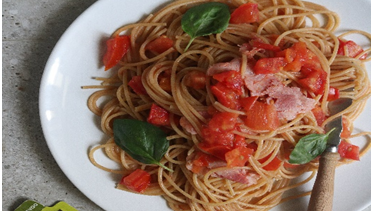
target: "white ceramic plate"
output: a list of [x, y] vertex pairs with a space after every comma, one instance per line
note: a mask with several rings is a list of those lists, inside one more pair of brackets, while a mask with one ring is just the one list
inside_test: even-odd
[[[40, 113], [43, 130], [49, 147], [56, 161], [63, 171], [72, 182], [78, 188], [90, 199], [104, 209], [109, 211], [120, 210], [169, 210], [163, 198], [138, 195], [115, 189], [115, 184], [119, 178], [96, 168], [90, 162], [87, 155], [90, 147], [95, 145], [104, 138], [98, 126], [98, 119], [88, 109], [86, 105], [87, 99], [94, 90], [82, 90], [80, 86], [96, 84], [92, 77], [108, 75], [99, 64], [101, 54], [100, 43], [106, 38], [117, 28], [125, 24], [135, 22], [145, 15], [167, 3], [167, 0], [141, 0], [135, 1], [113, 0], [99, 0], [88, 9], [69, 27], [55, 47], [46, 65], [40, 88]], [[334, 211], [349, 210], [357, 211], [362, 210], [370, 205], [370, 152], [360, 161], [337, 169], [334, 204]], [[357, 0], [354, 5], [352, 0], [334, 0], [330, 1], [318, 0], [316, 2], [324, 5], [330, 9], [338, 12], [342, 18], [342, 24], [341, 29], [358, 29], [370, 32], [370, 0]], [[308, 196], [279, 206], [272, 210], [305, 210], [308, 202]], [[370, 131], [370, 101], [365, 111], [356, 122], [356, 127], [362, 130]], [[310, 183], [303, 188], [310, 188]]]

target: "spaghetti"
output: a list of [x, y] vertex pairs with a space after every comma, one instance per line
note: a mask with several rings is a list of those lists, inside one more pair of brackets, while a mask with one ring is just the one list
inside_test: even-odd
[[[334, 34], [339, 25], [339, 18], [337, 14], [317, 4], [295, 0], [260, 0], [255, 2], [259, 10], [259, 21], [249, 24], [231, 24], [221, 33], [197, 37], [185, 52], [190, 37], [181, 29], [181, 18], [189, 8], [209, 1], [207, 0], [179, 0], [171, 3], [137, 23], [124, 26], [115, 31], [112, 36], [128, 35], [130, 39], [130, 49], [120, 62], [118, 71], [110, 78], [96, 78], [101, 81], [100, 89], [89, 98], [88, 105], [92, 112], [101, 117], [101, 129], [110, 137], [108, 141], [91, 149], [89, 156], [94, 165], [106, 171], [127, 176], [136, 169], [143, 169], [151, 175], [152, 184], [142, 193], [148, 195], [162, 195], [173, 210], [268, 210], [289, 199], [310, 194], [306, 193], [288, 198], [282, 198], [283, 193], [307, 182], [312, 179], [317, 170], [318, 163], [316, 159], [306, 164], [295, 165], [288, 163], [288, 156], [301, 137], [314, 133], [321, 134], [325, 124], [338, 115], [344, 115], [350, 132], [353, 127], [353, 122], [360, 114], [370, 96], [370, 82], [363, 63], [370, 61], [370, 48], [352, 57], [349, 47], [339, 47], [350, 33], [360, 34], [371, 40], [371, 35], [365, 32], [357, 31], [349, 32], [338, 37]], [[240, 88], [239, 98], [251, 99], [256, 91], [249, 85], [258, 83], [249, 72], [260, 59], [275, 56], [275, 52], [264, 47], [279, 46], [281, 51], [296, 45], [301, 42], [319, 63], [326, 81], [320, 93], [301, 85], [302, 72], [284, 69], [271, 74], [255, 74], [259, 75], [273, 75], [268, 80], [282, 84], [283, 92], [299, 89], [302, 101], [313, 102], [314, 106], [303, 104], [310, 108], [293, 114], [286, 114], [277, 124], [276, 128], [252, 126], [246, 116], [253, 115], [241, 107], [233, 106], [229, 103], [220, 99], [212, 87], [218, 84], [218, 74], [229, 72], [217, 70], [228, 65], [237, 65], [236, 71], [244, 82]], [[156, 165], [147, 165], [136, 161], [114, 143], [112, 121], [118, 118], [127, 118], [147, 121], [153, 103], [169, 113], [169, 125], [163, 126], [170, 144], [168, 151], [160, 162], [172, 170], [168, 171]], [[213, 152], [203, 147], [204, 139], [208, 137], [206, 129], [217, 112], [236, 116], [236, 129], [231, 130], [231, 137], [241, 137], [246, 148], [254, 147], [244, 165], [232, 166], [222, 165], [223, 159], [212, 161], [218, 167], [196, 166], [200, 153]], [[340, 96], [354, 99], [352, 106], [334, 116], [330, 116], [326, 106], [330, 100], [331, 87], [340, 92]], [[151, 52], [147, 45], [161, 36], [165, 36], [173, 40], [173, 46], [161, 52]], [[104, 150], [107, 156], [121, 165], [121, 170], [113, 170], [99, 164], [94, 157], [94, 153], [99, 150]], [[274, 105], [282, 100], [278, 92], [274, 93], [268, 90], [265, 94], [258, 94], [255, 101], [269, 105]], [[146, 93], [138, 95], [128, 83], [137, 75]], [[229, 6], [231, 12], [248, 1], [242, 0], [217, 0]], [[192, 73], [205, 74], [202, 87], [193, 87], [200, 82], [192, 80]], [[291, 185], [290, 181], [307, 172], [312, 173], [307, 179], [297, 184]], [[319, 119], [313, 111], [316, 107], [328, 118]], [[345, 140], [358, 136], [368, 135], [369, 132], [349, 135]], [[108, 100], [103, 106], [98, 106], [98, 101], [104, 97]], [[369, 143], [360, 152], [362, 156], [371, 147]], [[246, 174], [246, 181], [242, 183], [238, 177]], [[349, 159], [341, 159], [340, 164], [349, 163]], [[255, 47], [254, 40], [265, 45]], [[124, 185], [118, 184], [119, 189], [128, 190]]]

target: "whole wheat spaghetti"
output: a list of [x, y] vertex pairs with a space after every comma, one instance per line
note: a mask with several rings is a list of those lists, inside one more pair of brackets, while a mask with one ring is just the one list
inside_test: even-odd
[[[178, 0], [170, 3], [163, 8], [138, 22], [121, 27], [113, 33], [112, 37], [128, 35], [130, 39], [130, 48], [117, 67], [116, 74], [109, 78], [96, 78], [102, 81], [101, 85], [85, 88], [100, 88], [88, 99], [88, 105], [92, 112], [101, 117], [101, 128], [109, 138], [107, 142], [92, 148], [89, 154], [90, 159], [95, 166], [115, 174], [128, 175], [136, 169], [143, 169], [151, 175], [152, 184], [142, 193], [148, 195], [162, 195], [173, 210], [268, 210], [289, 199], [309, 194], [309, 193], [282, 199], [282, 195], [286, 191], [302, 185], [312, 179], [316, 172], [318, 164], [317, 158], [306, 164], [294, 165], [288, 162], [290, 152], [302, 137], [312, 133], [320, 134], [324, 133], [324, 125], [336, 116], [330, 116], [327, 107], [333, 90], [339, 91], [341, 97], [353, 98], [353, 105], [337, 115], [343, 115], [350, 132], [353, 128], [353, 122], [360, 114], [370, 96], [370, 83], [364, 63], [370, 61], [370, 49], [366, 49], [353, 56], [349, 47], [339, 47], [350, 33], [360, 34], [368, 38], [370, 43], [371, 35], [361, 31], [353, 31], [337, 36], [334, 31], [339, 27], [340, 19], [338, 15], [317, 4], [295, 0], [260, 0], [256, 1], [236, 0], [222, 0], [216, 1], [226, 4], [232, 12], [241, 5], [250, 2], [256, 4], [259, 11], [259, 19], [254, 23], [236, 24], [232, 23], [221, 33], [197, 37], [185, 52], [190, 37], [181, 29], [181, 18], [189, 8], [210, 1], [206, 0]], [[169, 125], [161, 126], [166, 132], [170, 145], [168, 151], [160, 162], [172, 170], [168, 171], [156, 165], [146, 165], [135, 160], [114, 143], [112, 123], [114, 119], [127, 118], [147, 121], [152, 105], [156, 105], [169, 113]], [[207, 129], [217, 113], [236, 116], [236, 127], [229, 132], [235, 146], [237, 138], [250, 153], [243, 165], [230, 165], [227, 158], [221, 159], [214, 155], [212, 163], [205, 165], [196, 163], [202, 153], [212, 155], [212, 148], [206, 148]], [[318, 64], [325, 79], [320, 91], [310, 89], [303, 82], [308, 70], [291, 70], [295, 67], [283, 65], [283, 69], [274, 73], [254, 74], [256, 62], [264, 58], [287, 58], [286, 49], [299, 45], [304, 46], [308, 53]], [[227, 72], [217, 70], [230, 65], [236, 65], [235, 74], [239, 74], [242, 82], [235, 99], [255, 99], [261, 105], [276, 108], [277, 114], [276, 127], [268, 125], [264, 128], [253, 124], [248, 118], [254, 106], [247, 109], [241, 103], [235, 104], [221, 99], [213, 86], [218, 88], [219, 74]], [[284, 94], [293, 90], [292, 96], [299, 96], [306, 106], [292, 114], [277, 109], [283, 98], [279, 91], [272, 92], [269, 89], [271, 82], [278, 85], [272, 85], [272, 89], [280, 88]], [[173, 41], [173, 46], [161, 52], [151, 52], [148, 47], [150, 42], [164, 35]], [[108, 169], [95, 160], [95, 153], [99, 150], [104, 150], [107, 156], [120, 164], [121, 170]], [[137, 94], [129, 83], [137, 75], [146, 94]], [[290, 185], [290, 180], [308, 172], [312, 175], [301, 183]], [[253, 85], [258, 85], [262, 81], [269, 80], [267, 91], [255, 89]], [[365, 132], [346, 136], [345, 141], [349, 142], [352, 137], [370, 135]], [[360, 152], [362, 156], [371, 147], [369, 142]], [[323, 119], [316, 117], [316, 109], [325, 115]], [[98, 101], [103, 98], [107, 100], [100, 107]], [[118, 184], [117, 188], [128, 190], [124, 185]], [[339, 164], [351, 162], [343, 158]], [[261, 80], [254, 80], [256, 77], [265, 77]], [[278, 46], [275, 50], [269, 46]], [[212, 167], [213, 162], [219, 166]]]

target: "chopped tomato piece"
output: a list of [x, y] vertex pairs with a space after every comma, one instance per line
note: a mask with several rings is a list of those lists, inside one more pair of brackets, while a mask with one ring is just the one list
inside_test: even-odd
[[301, 68], [307, 59], [307, 48], [305, 43], [303, 42], [296, 42], [292, 47], [286, 50], [285, 57], [288, 62], [288, 64], [283, 68], [287, 71], [297, 72], [301, 70]]
[[323, 109], [321, 107], [317, 106], [315, 107], [311, 110], [316, 120], [318, 125], [321, 126], [323, 122], [327, 119], [327, 117], [323, 111]]
[[151, 177], [149, 173], [141, 169], [136, 169], [135, 171], [128, 175], [123, 177], [120, 182], [120, 184], [124, 185], [126, 187], [131, 190], [141, 193], [145, 191], [149, 185], [151, 181]]
[[171, 91], [171, 70], [166, 70], [162, 72], [158, 77], [158, 81], [159, 85], [163, 90], [168, 92]]
[[239, 102], [241, 106], [244, 111], [249, 111], [256, 101], [257, 101], [258, 97], [259, 96], [249, 96], [251, 97], [247, 97], [239, 99]]
[[274, 104], [269, 104], [257, 101], [254, 104], [246, 114], [247, 115], [244, 121], [245, 125], [246, 125], [250, 128], [256, 130], [273, 130], [277, 129], [280, 125], [277, 112], [275, 107]]
[[257, 61], [253, 69], [255, 74], [271, 74], [276, 73], [284, 69], [282, 68], [287, 64], [285, 58], [281, 57], [275, 57], [273, 58], [262, 58]]
[[128, 83], [128, 85], [132, 88], [135, 93], [140, 94], [147, 94], [147, 92], [144, 87], [142, 83], [142, 81], [141, 76], [133, 76], [131, 80]]
[[220, 82], [210, 87], [211, 91], [220, 103], [229, 108], [234, 109], [238, 109], [239, 107], [239, 101], [238, 103], [239, 96], [235, 90], [230, 89]]
[[234, 24], [249, 23], [253, 23], [258, 21], [259, 19], [259, 14], [258, 5], [253, 3], [247, 3], [241, 5], [232, 12], [230, 20], [230, 23]]
[[105, 70], [107, 70], [115, 66], [128, 51], [130, 47], [130, 40], [129, 36], [125, 35], [119, 36], [121, 35], [118, 35], [114, 37], [107, 40], [106, 45], [107, 47], [106, 52], [103, 58], [103, 62], [105, 66]]
[[194, 158], [194, 159], [192, 163], [192, 167], [191, 171], [194, 173], [200, 173], [205, 167], [209, 166], [209, 164], [214, 162], [218, 160], [217, 158], [213, 156], [200, 151], [198, 151]]
[[327, 74], [324, 70], [320, 69], [314, 69], [306, 68], [302, 68], [301, 71], [301, 73], [305, 75], [305, 77], [301, 79], [298, 80], [298, 83], [304, 88], [312, 92], [317, 95], [319, 94], [323, 94], [325, 87], [327, 79]]
[[149, 115], [147, 119], [147, 122], [157, 126], [169, 126], [170, 124], [169, 116], [169, 112], [163, 108], [153, 103], [151, 107]]
[[339, 89], [338, 89], [334, 87], [330, 87], [329, 90], [328, 96], [327, 100], [330, 101], [332, 101], [340, 98], [340, 96]]
[[220, 82], [220, 83], [224, 85], [228, 88], [234, 91], [238, 94], [241, 94], [242, 92], [243, 81], [241, 75], [239, 71], [231, 70], [232, 71], [227, 71], [213, 75], [213, 78]]
[[[212, 144], [205, 143], [201, 143], [198, 145], [201, 150], [207, 152], [207, 153], [216, 157], [222, 160], [225, 160], [225, 157], [226, 153], [233, 149], [232, 148], [232, 147], [228, 145]], [[218, 138], [220, 138], [219, 136]]]
[[164, 52], [172, 47], [174, 43], [173, 40], [164, 35], [161, 36], [150, 42], [145, 46], [145, 49], [160, 54]]
[[359, 147], [355, 145], [349, 143], [343, 140], [342, 140], [339, 145], [338, 148], [338, 152], [342, 158], [350, 159], [355, 160], [359, 160]]
[[234, 141], [233, 146], [234, 148], [243, 147], [247, 147], [248, 144], [246, 143], [245, 138], [245, 137], [239, 135], [235, 135], [234, 137]]
[[185, 81], [186, 79], [186, 85], [193, 88], [194, 89], [198, 90], [200, 89], [204, 89], [206, 86], [206, 74], [200, 71], [192, 71], [187, 75]]
[[[340, 39], [339, 38], [340, 45], [339, 43], [339, 48], [337, 53], [340, 55], [346, 55], [353, 58], [357, 57], [360, 54], [364, 51], [361, 46], [360, 46], [353, 41], [349, 40], [350, 41], [344, 41]], [[367, 55], [368, 54], [364, 54], [358, 59], [366, 59]], [[347, 55], [346, 53], [347, 50]]]
[[342, 116], [342, 128], [343, 128], [341, 133], [340, 136], [341, 138], [346, 139], [344, 138], [349, 138], [352, 132], [352, 130], [350, 126], [348, 118], [346, 116]]
[[[275, 157], [271, 162], [264, 166], [263, 167], [264, 170], [270, 171], [274, 171], [278, 169], [281, 165], [281, 161], [282, 162], [276, 155]], [[269, 160], [272, 154], [271, 154], [267, 156], [266, 157], [259, 160], [258, 161], [263, 164], [264, 163]]]
[[233, 131], [235, 128], [237, 121], [238, 114], [227, 112], [220, 112], [222, 113], [215, 114], [209, 122], [208, 124], [211, 131], [220, 131], [218, 132], [227, 131]]
[[241, 167], [245, 165], [249, 158], [254, 152], [254, 150], [246, 147], [238, 147], [240, 148], [236, 148], [230, 151], [225, 154], [225, 158], [228, 167], [234, 167], [238, 166]]

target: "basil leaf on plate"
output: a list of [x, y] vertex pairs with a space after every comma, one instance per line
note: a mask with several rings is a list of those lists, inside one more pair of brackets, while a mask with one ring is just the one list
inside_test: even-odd
[[134, 159], [142, 163], [147, 164], [155, 164], [160, 166], [168, 170], [173, 171], [160, 163], [160, 161], [167, 151], [169, 146], [169, 142], [166, 138], [166, 134], [159, 128], [147, 122], [131, 119], [115, 119], [113, 123], [114, 140], [117, 145], [127, 153]]
[[201, 36], [206, 36], [211, 34], [220, 33], [224, 31], [228, 26], [230, 18], [230, 12], [229, 8], [226, 4], [217, 2], [210, 2], [198, 5], [191, 8], [184, 14], [181, 20], [182, 30], [187, 33], [191, 38], [188, 44], [185, 49], [185, 51], [187, 50], [195, 38]]
[[309, 162], [314, 159], [318, 156], [323, 153], [326, 148], [326, 146], [329, 135], [335, 128], [334, 128], [325, 134], [310, 134], [303, 137], [298, 142], [293, 150], [290, 155], [290, 158], [288, 162], [292, 164], [304, 164]]

